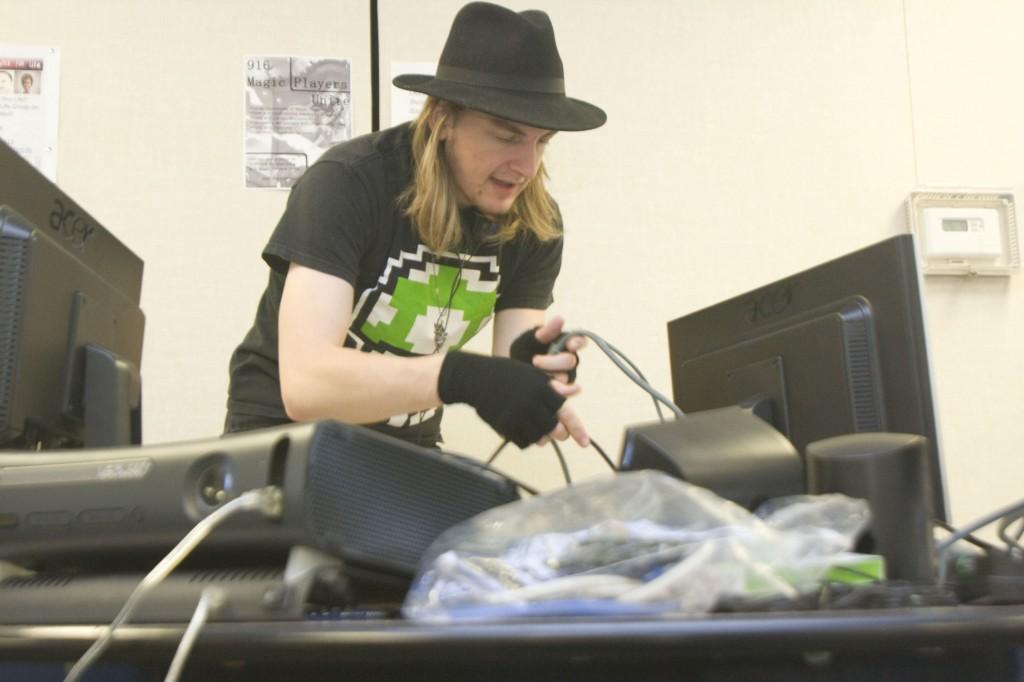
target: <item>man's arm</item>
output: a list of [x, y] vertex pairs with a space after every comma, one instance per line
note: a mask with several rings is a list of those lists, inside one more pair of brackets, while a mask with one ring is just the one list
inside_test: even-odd
[[279, 314], [279, 364], [282, 398], [288, 418], [298, 421], [331, 418], [356, 423], [378, 422], [396, 414], [416, 412], [441, 405], [439, 378], [445, 366], [450, 372], [446, 383], [450, 402], [468, 402], [496, 431], [524, 446], [535, 439], [561, 438], [571, 434], [582, 444], [586, 444], [586, 434], [575, 415], [564, 405], [541, 420], [559, 421], [547, 437], [528, 419], [544, 413], [551, 391], [564, 398], [577, 392], [579, 388], [551, 380], [549, 390], [543, 373], [515, 361], [457, 353], [404, 358], [343, 348], [350, 321], [354, 294], [352, 286], [339, 278], [292, 263], [286, 278]]
[[442, 355], [404, 358], [375, 353], [367, 353], [342, 347], [350, 324], [354, 294], [352, 285], [340, 278], [292, 263], [286, 278], [279, 314], [279, 363], [282, 398], [288, 418], [298, 421], [331, 418], [357, 423], [382, 421], [395, 414], [410, 413], [437, 407], [441, 402], [437, 392], [438, 376], [443, 359]]
[[495, 316], [492, 343], [492, 354], [501, 357], [509, 357], [510, 348], [513, 341], [526, 331], [544, 324], [544, 311], [524, 308], [500, 310]]

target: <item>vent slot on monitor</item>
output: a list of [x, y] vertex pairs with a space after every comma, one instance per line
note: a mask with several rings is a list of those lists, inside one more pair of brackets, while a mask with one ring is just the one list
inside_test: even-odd
[[[5, 229], [0, 234], [0, 444], [6, 440], [5, 434], [18, 426], [11, 423], [13, 417], [12, 408], [16, 378], [20, 323], [24, 301], [26, 262], [28, 249], [26, 241], [8, 236]], [[0, 228], [6, 228], [6, 220]], [[0, 221], [5, 214], [0, 213]]]

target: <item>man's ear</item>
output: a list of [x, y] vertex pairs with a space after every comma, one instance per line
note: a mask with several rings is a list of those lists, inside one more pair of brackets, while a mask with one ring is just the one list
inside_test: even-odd
[[446, 140], [451, 128], [451, 109], [442, 103], [435, 106], [430, 113], [428, 119], [430, 127], [434, 131], [440, 124], [441, 128], [438, 132], [440, 141]]

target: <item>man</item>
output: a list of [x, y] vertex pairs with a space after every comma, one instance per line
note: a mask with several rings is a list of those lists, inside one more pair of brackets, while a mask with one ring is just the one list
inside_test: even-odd
[[23, 90], [23, 94], [31, 94], [34, 81], [33, 77], [27, 73], [22, 76], [21, 81], [22, 86]]
[[[594, 129], [606, 121], [600, 108], [565, 96], [562, 66], [548, 16], [538, 11], [515, 12], [487, 3], [470, 3], [456, 15], [435, 76], [399, 75], [394, 85], [430, 95], [417, 122], [364, 136], [332, 148], [294, 185], [286, 210], [262, 255], [272, 269], [253, 327], [232, 357], [226, 432], [327, 417], [362, 424], [432, 447], [440, 440], [441, 403], [468, 403], [503, 437], [522, 447], [552, 438], [588, 443], [586, 429], [564, 400], [580, 390], [571, 380], [584, 339], [571, 337], [562, 353], [547, 355], [546, 347], [562, 333], [562, 319], [543, 320], [561, 260], [561, 225], [557, 208], [544, 188], [543, 151], [557, 131]], [[492, 358], [457, 350], [494, 317]]]

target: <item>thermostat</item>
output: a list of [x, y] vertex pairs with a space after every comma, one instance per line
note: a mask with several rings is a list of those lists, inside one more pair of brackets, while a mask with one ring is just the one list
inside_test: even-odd
[[1007, 275], [1019, 271], [1019, 252], [1017, 239], [1014, 198], [1012, 193], [999, 191], [923, 190], [911, 193], [908, 206], [910, 228], [917, 236], [919, 257], [924, 274], [957, 275]]

